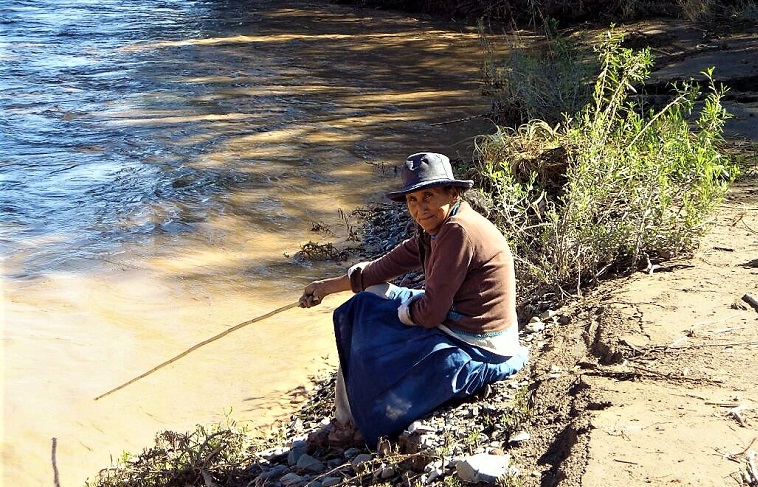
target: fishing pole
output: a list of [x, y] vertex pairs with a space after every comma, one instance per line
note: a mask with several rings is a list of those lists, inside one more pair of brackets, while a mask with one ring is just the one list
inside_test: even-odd
[[94, 399], [96, 401], [133, 383], [172, 363], [194, 351], [201, 347], [221, 338], [245, 326], [268, 318], [282, 312], [298, 306], [299, 302], [294, 302], [252, 319], [238, 324], [218, 334], [195, 345], [181, 353], [138, 376], [99, 396]]

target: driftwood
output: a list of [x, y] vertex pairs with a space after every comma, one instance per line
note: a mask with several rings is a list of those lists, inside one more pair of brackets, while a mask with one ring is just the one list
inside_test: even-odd
[[56, 456], [57, 438], [53, 437], [52, 440], [52, 451], [51, 458], [54, 475], [54, 483], [55, 487], [60, 487], [59, 473], [58, 470]]
[[742, 300], [749, 304], [754, 310], [758, 311], [758, 299], [757, 299], [749, 294], [745, 294], [742, 298]]

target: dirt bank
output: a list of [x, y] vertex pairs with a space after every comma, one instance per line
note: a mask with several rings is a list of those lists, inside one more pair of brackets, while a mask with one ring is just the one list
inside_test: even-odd
[[[740, 472], [747, 468], [746, 450], [758, 450], [758, 312], [741, 298], [746, 295], [758, 296], [758, 182], [753, 171], [747, 171], [716, 214], [713, 228], [692, 257], [603, 285], [561, 312], [572, 316], [571, 323], [553, 330], [553, 336], [522, 373], [529, 381], [535, 408], [528, 429], [532, 440], [509, 451], [523, 471], [526, 486], [744, 485]], [[652, 83], [660, 84], [693, 76], [714, 65], [716, 78], [732, 88], [724, 106], [735, 116], [725, 127], [730, 149], [755, 160], [758, 125], [755, 120], [758, 67], [758, 29], [752, 24], [708, 28], [680, 22], [650, 21], [623, 27], [634, 46], [652, 45], [657, 61]]]

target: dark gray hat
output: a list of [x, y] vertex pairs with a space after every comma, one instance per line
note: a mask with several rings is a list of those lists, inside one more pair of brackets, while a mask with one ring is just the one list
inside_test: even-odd
[[406, 194], [425, 188], [437, 186], [454, 186], [467, 189], [473, 187], [473, 180], [456, 180], [448, 157], [440, 153], [422, 152], [408, 156], [401, 170], [403, 185], [400, 190], [387, 193], [387, 197], [398, 202], [404, 202]]

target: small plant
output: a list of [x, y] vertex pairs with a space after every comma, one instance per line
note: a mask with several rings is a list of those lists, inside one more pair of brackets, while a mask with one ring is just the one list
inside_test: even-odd
[[457, 476], [452, 475], [448, 475], [443, 478], [443, 486], [446, 487], [462, 487], [463, 485], [461, 481]]
[[496, 483], [496, 487], [523, 487], [525, 483], [524, 479], [520, 475], [516, 468], [511, 468], [506, 474], [497, 479]]
[[471, 431], [465, 439], [464, 438], [463, 444], [468, 448], [470, 453], [473, 453], [480, 445], [481, 435], [479, 431]]
[[251, 442], [252, 438], [245, 429], [237, 428], [233, 421], [227, 424], [209, 427], [198, 425], [194, 431], [186, 433], [180, 433], [165, 431], [156, 435], [154, 446], [147, 448], [139, 455], [124, 454], [115, 466], [101, 470], [94, 481], [85, 483], [89, 487], [150, 487], [158, 485], [168, 487], [217, 483], [222, 484], [229, 478], [239, 474], [255, 455]]
[[340, 208], [338, 211], [339, 216], [343, 223], [345, 227], [348, 241], [359, 242], [360, 238], [356, 230], [354, 225], [350, 221], [350, 217]]

